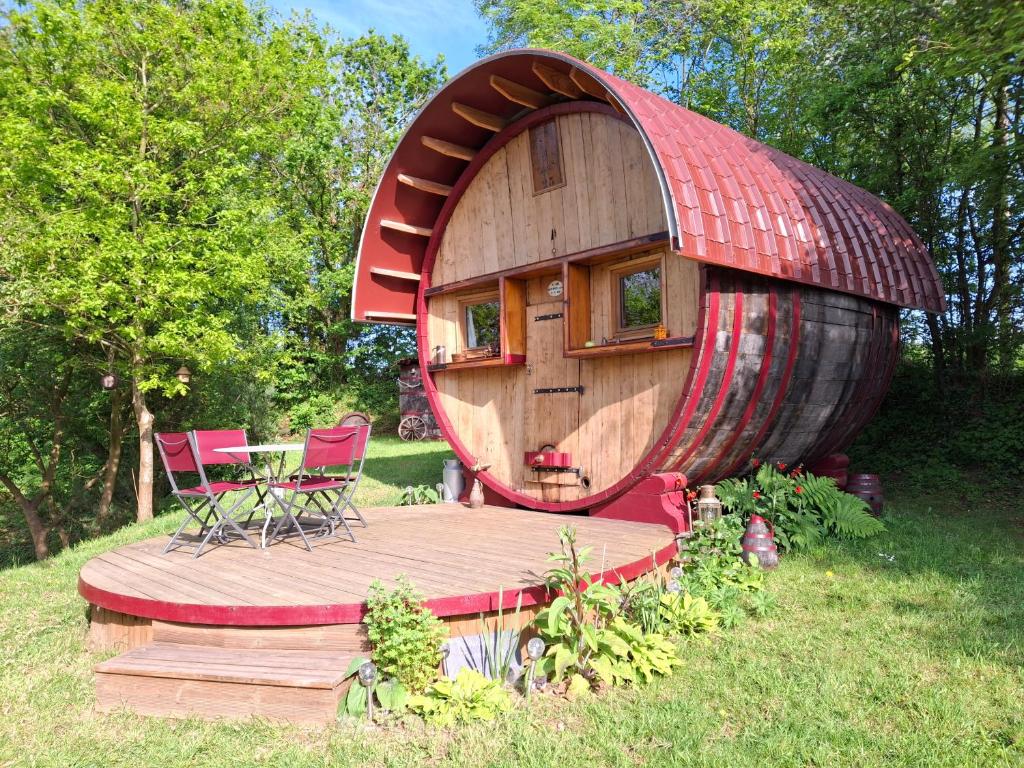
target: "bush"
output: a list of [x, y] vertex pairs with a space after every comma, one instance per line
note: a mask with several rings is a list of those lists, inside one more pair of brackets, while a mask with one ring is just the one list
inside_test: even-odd
[[500, 682], [488, 678], [476, 670], [463, 668], [454, 680], [442, 678], [430, 684], [422, 695], [410, 697], [407, 704], [412, 711], [424, 716], [427, 721], [439, 725], [446, 725], [474, 720], [493, 720], [499, 712], [508, 711], [512, 707], [509, 695]]
[[422, 604], [422, 598], [405, 575], [398, 575], [395, 589], [389, 590], [378, 580], [371, 584], [367, 601], [367, 613], [364, 620], [367, 625], [368, 636], [373, 648], [372, 656], [382, 678], [393, 677], [411, 692], [421, 692], [434, 679], [441, 661], [441, 647], [447, 635], [444, 624]]
[[830, 478], [819, 478], [798, 468], [787, 472], [786, 464], [754, 461], [755, 474], [750, 478], [722, 480], [715, 488], [724, 505], [741, 516], [744, 523], [753, 514], [759, 514], [772, 524], [777, 544], [782, 550], [805, 549], [817, 545], [828, 535], [852, 538], [863, 538], [875, 535], [886, 529], [881, 522], [870, 515], [868, 505], [860, 499], [839, 490]]

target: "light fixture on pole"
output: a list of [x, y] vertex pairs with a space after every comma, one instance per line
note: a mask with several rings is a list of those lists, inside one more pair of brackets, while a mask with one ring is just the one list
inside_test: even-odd
[[374, 686], [377, 676], [377, 668], [372, 662], [368, 661], [359, 666], [357, 674], [359, 683], [366, 689], [367, 697], [367, 715], [369, 720], [373, 722], [373, 706]]
[[528, 698], [533, 687], [536, 675], [536, 666], [538, 661], [544, 654], [546, 646], [543, 640], [539, 637], [533, 637], [527, 643], [527, 655], [530, 660], [530, 666], [526, 681], [525, 692], [526, 697]]
[[116, 389], [120, 381], [118, 375], [113, 372], [108, 372], [101, 375], [100, 380], [101, 385], [104, 390], [109, 391]]
[[182, 365], [176, 372], [175, 375], [179, 382], [186, 385], [190, 383], [191, 377], [191, 372], [186, 366]]

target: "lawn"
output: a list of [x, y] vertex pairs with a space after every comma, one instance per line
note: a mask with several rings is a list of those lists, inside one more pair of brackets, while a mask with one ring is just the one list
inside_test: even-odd
[[[768, 585], [780, 604], [775, 614], [710, 640], [692, 640], [681, 648], [686, 666], [673, 677], [642, 688], [618, 690], [573, 703], [541, 697], [496, 722], [447, 732], [419, 725], [372, 730], [360, 722], [343, 721], [326, 729], [301, 729], [259, 722], [211, 723], [94, 715], [91, 667], [100, 657], [85, 651], [85, 606], [75, 590], [76, 573], [89, 556], [172, 528], [177, 512], [78, 546], [46, 562], [0, 570], [0, 766], [195, 766], [448, 765], [478, 766], [791, 765], [926, 766], [1024, 765], [1024, 510], [1016, 499], [914, 498], [892, 486], [886, 518], [889, 532], [866, 542], [833, 544], [809, 554], [786, 557]], [[409, 444], [377, 439], [362, 494], [363, 504], [394, 503], [406, 484], [436, 483], [447, 448], [439, 443]]]

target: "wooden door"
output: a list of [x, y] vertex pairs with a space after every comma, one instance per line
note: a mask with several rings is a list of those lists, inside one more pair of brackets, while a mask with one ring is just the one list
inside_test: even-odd
[[[578, 456], [577, 436], [579, 424], [580, 394], [577, 390], [580, 384], [580, 368], [578, 360], [563, 357], [563, 304], [561, 300], [549, 300], [527, 306], [527, 368], [525, 402], [526, 411], [524, 439], [525, 450], [537, 450], [546, 445], [554, 445], [556, 450], [572, 453], [574, 464]], [[558, 501], [578, 498], [579, 493], [579, 479], [575, 474], [536, 472], [524, 467], [526, 489], [546, 501]]]

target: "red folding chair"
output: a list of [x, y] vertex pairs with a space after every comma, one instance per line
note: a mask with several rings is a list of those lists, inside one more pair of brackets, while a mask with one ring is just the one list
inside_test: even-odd
[[[299, 474], [292, 480], [272, 484], [272, 488], [292, 492], [288, 498], [277, 497], [285, 512], [274, 531], [273, 538], [292, 527], [296, 529], [308, 549], [311, 548], [299, 519], [304, 513], [317, 519], [317, 535], [333, 535], [339, 525], [343, 527], [352, 541], [356, 540], [345, 515], [346, 509], [351, 508], [365, 527], [365, 520], [351, 501], [360, 477], [369, 434], [369, 425], [324, 429], [311, 429], [307, 433]], [[331, 476], [322, 473], [329, 467], [346, 467], [346, 474]], [[298, 504], [299, 497], [305, 497], [306, 504]]]
[[[164, 555], [173, 549], [195, 546], [194, 559], [198, 556], [209, 541], [215, 536], [224, 544], [228, 539], [228, 529], [232, 530], [254, 548], [259, 548], [234, 517], [244, 503], [256, 490], [257, 481], [210, 481], [204, 469], [193, 433], [159, 433], [154, 436], [172, 488], [172, 493], [186, 510], [187, 516], [173, 535], [163, 551]], [[200, 485], [184, 488], [179, 487], [177, 477], [180, 472], [199, 475]], [[192, 521], [200, 525], [198, 544], [182, 538], [185, 529]], [[222, 503], [223, 496], [234, 492], [241, 492], [240, 498], [228, 509]], [[234, 437], [237, 442], [240, 432], [242, 443], [235, 442], [231, 445], [245, 444], [245, 431], [236, 431]], [[230, 460], [210, 463], [244, 463]]]
[[[367, 527], [367, 522], [355, 505], [353, 499], [362, 475], [371, 429], [369, 424], [336, 427], [334, 431], [346, 429], [354, 431], [355, 437], [352, 454], [347, 465], [341, 465], [342, 472], [328, 473], [326, 466], [313, 468], [312, 473], [307, 473], [305, 468], [300, 468], [299, 474], [304, 474], [307, 482], [311, 480], [321, 481], [332, 480], [345, 484], [344, 495], [338, 515], [342, 517], [349, 508], [356, 515], [346, 519], [352, 522], [358, 521], [363, 527]], [[310, 492], [310, 499], [326, 514], [329, 510], [322, 504], [317, 492]], [[290, 480], [296, 480], [299, 475], [293, 475]]]

